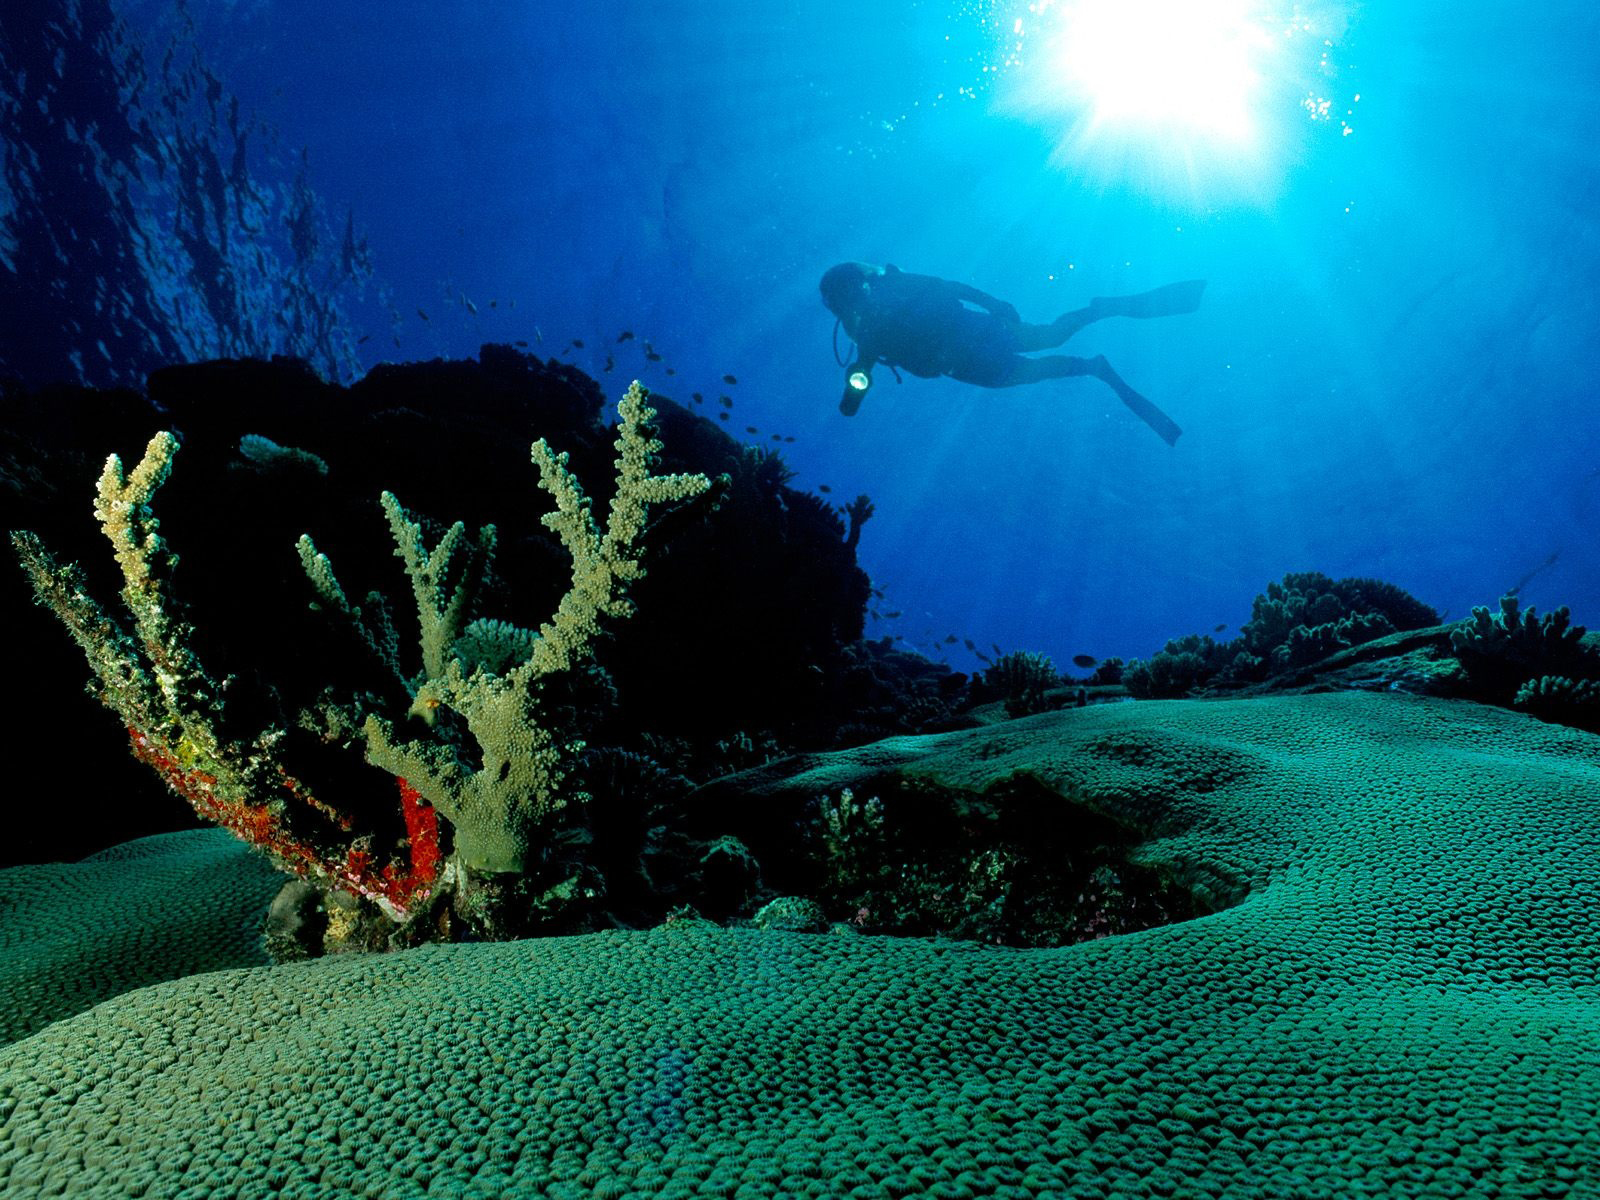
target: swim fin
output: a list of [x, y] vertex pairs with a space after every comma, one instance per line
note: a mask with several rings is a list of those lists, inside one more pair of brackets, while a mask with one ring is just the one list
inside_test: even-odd
[[1094, 297], [1090, 303], [1090, 309], [1096, 318], [1111, 316], [1146, 318], [1185, 314], [1198, 310], [1206, 284], [1206, 280], [1190, 280], [1171, 284], [1135, 295], [1114, 297]]
[[1170, 446], [1175, 446], [1183, 431], [1173, 420], [1152, 402], [1129, 386], [1115, 371], [1105, 359], [1101, 357], [1091, 361], [1091, 368], [1087, 373], [1099, 378], [1109, 386], [1129, 409], [1153, 430]]

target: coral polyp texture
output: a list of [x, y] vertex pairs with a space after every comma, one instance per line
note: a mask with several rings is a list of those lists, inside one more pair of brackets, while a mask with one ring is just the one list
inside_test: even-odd
[[448, 946], [215, 973], [143, 988], [54, 1025], [0, 1053], [0, 1192], [162, 1196], [864, 1196], [1591, 1197], [1600, 1185], [1600, 739], [1499, 708], [1392, 694], [1339, 693], [1223, 701], [1164, 701], [1063, 710], [979, 730], [906, 738], [810, 759], [786, 786], [811, 792], [929, 787], [972, 795], [1027, 780], [1148, 831], [1136, 857], [1173, 875], [1215, 911], [1192, 921], [1057, 949], [1013, 950], [964, 943], [718, 928], [689, 920], [647, 932]]
[[124, 843], [78, 862], [29, 865], [0, 869], [0, 1042], [10, 1042], [116, 995], [149, 984], [208, 971], [267, 963], [261, 940], [262, 912], [283, 881], [266, 861], [220, 831], [207, 829], [158, 835]]

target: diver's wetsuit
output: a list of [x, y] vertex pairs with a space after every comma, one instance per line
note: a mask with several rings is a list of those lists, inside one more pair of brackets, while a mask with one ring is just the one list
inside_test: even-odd
[[855, 414], [870, 387], [872, 366], [882, 362], [923, 378], [944, 376], [987, 388], [1011, 387], [1053, 378], [1088, 375], [1102, 379], [1169, 444], [1174, 444], [1182, 430], [1122, 380], [1103, 357], [1088, 359], [1067, 355], [1027, 358], [1025, 353], [1059, 347], [1087, 324], [1113, 315], [1152, 316], [1194, 310], [1204, 286], [1203, 280], [1173, 285], [1135, 297], [1095, 298], [1087, 308], [1068, 313], [1048, 324], [1024, 323], [1013, 306], [965, 284], [901, 271], [892, 264], [880, 270], [867, 264], [847, 263], [831, 268], [821, 283], [824, 300], [857, 346], [840, 407], [847, 416]]
[[[1066, 319], [1047, 325], [1022, 323], [1014, 307], [969, 287], [934, 277], [903, 272], [891, 267], [867, 285], [867, 296], [854, 324], [845, 323], [858, 347], [858, 361], [869, 365], [882, 360], [923, 378], [946, 376], [983, 387], [1006, 387], [1056, 376], [1059, 372], [1037, 373], [1042, 361], [1021, 357], [1022, 353], [1058, 347], [1082, 326]], [[981, 305], [985, 312], [967, 306]]]

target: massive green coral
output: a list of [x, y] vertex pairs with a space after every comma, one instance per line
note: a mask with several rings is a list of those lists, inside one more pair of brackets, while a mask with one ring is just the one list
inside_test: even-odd
[[971, 795], [1027, 778], [1044, 790], [1083, 796], [1146, 831], [1140, 859], [1174, 873], [1217, 911], [1180, 924], [1053, 950], [1016, 951], [956, 942], [726, 930], [688, 921], [649, 932], [455, 946], [205, 975], [139, 990], [53, 1026], [0, 1054], [0, 1190], [22, 1198], [45, 1194], [419, 1197], [978, 1196], [1096, 1200], [1146, 1197], [1582, 1199], [1600, 1193], [1600, 738], [1476, 704], [1384, 693], [1091, 706], [945, 735], [896, 739], [765, 774], [760, 795], [947, 789]]

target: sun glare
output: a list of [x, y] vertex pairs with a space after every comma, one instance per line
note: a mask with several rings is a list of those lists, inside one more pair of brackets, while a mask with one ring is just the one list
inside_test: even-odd
[[1311, 48], [1313, 23], [1299, 15], [1286, 19], [1269, 7], [1271, 0], [1034, 0], [1009, 29], [1012, 53], [1006, 64], [1010, 94], [1001, 102], [1059, 129], [1055, 160], [1065, 168], [1118, 186], [1130, 184], [1154, 192], [1186, 191], [1210, 202], [1225, 195], [1265, 197], [1275, 190], [1286, 133], [1300, 105], [1301, 60]]
[[1063, 25], [1054, 41], [1054, 62], [1064, 88], [1078, 93], [1092, 109], [1092, 121], [1102, 126], [1145, 127], [1143, 132], [1209, 136], [1236, 143], [1249, 141], [1257, 131], [1252, 105], [1261, 82], [1260, 63], [1272, 45], [1271, 37], [1250, 11], [1248, 0], [1081, 0], [1062, 11]]

